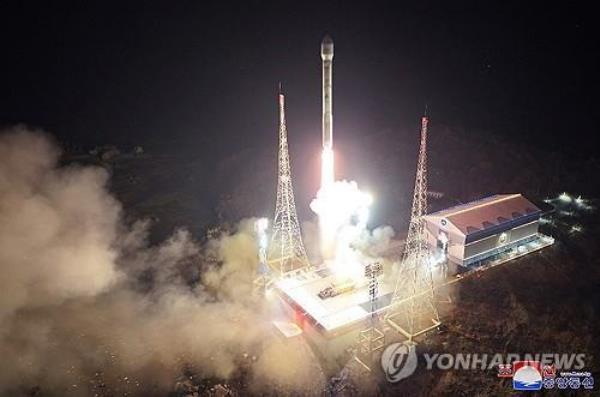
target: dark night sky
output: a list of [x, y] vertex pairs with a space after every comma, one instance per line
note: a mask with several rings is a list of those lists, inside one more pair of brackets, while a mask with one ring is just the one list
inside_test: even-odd
[[320, 141], [320, 71], [319, 42], [326, 31], [335, 39], [334, 80], [334, 133], [351, 135], [408, 125], [416, 126], [425, 103], [429, 104], [431, 117], [438, 122], [475, 131], [483, 129], [526, 141], [541, 141], [549, 147], [593, 154], [599, 143], [597, 107], [598, 29], [594, 24], [595, 13], [577, 2], [557, 6], [528, 2], [484, 2], [439, 4], [427, 2], [362, 2], [360, 7], [347, 2], [279, 2], [267, 7], [265, 2], [172, 2], [120, 5], [104, 2], [42, 3], [22, 1], [1, 6], [2, 71], [0, 81], [0, 124], [22, 122], [43, 128], [66, 141], [82, 143], [138, 143], [191, 150], [213, 157], [273, 139], [275, 124], [275, 88], [282, 79], [288, 100], [288, 121], [295, 138]]

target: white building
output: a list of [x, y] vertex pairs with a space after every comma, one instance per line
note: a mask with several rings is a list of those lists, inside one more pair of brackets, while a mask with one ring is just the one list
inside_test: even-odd
[[427, 241], [434, 252], [443, 252], [451, 263], [463, 266], [476, 266], [485, 260], [492, 260], [502, 253], [513, 250], [521, 251], [520, 247], [533, 242], [542, 236], [538, 233], [539, 218], [542, 212], [539, 208], [520, 194], [503, 194], [489, 197], [439, 211], [425, 216]]

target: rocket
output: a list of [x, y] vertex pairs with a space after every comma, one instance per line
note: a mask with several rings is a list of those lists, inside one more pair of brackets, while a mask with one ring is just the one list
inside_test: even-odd
[[322, 74], [322, 146], [323, 146], [322, 153], [321, 188], [331, 185], [335, 179], [332, 128], [332, 63], [334, 51], [333, 42], [330, 36], [326, 35], [321, 44]]
[[332, 38], [327, 34], [322, 41], [321, 46], [322, 72], [322, 139], [323, 149], [333, 150], [332, 149], [333, 140], [332, 142], [332, 63], [334, 52], [334, 47]]

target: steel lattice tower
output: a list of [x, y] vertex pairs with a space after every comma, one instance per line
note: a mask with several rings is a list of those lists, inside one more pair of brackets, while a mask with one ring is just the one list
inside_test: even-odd
[[365, 278], [369, 280], [368, 288], [371, 307], [370, 308], [370, 320], [367, 328], [359, 332], [357, 353], [354, 358], [364, 367], [370, 372], [373, 366], [375, 353], [383, 350], [385, 343], [385, 335], [379, 326], [379, 315], [377, 314], [379, 294], [379, 286], [377, 278], [383, 272], [383, 268], [379, 261], [365, 266]]
[[429, 251], [425, 235], [425, 222], [423, 218], [427, 211], [427, 128], [428, 120], [427, 116], [422, 116], [421, 135], [410, 223], [407, 237], [398, 273], [395, 290], [387, 317], [387, 323], [410, 340], [435, 328], [440, 325], [438, 313], [434, 303], [432, 270], [429, 261]]
[[281, 275], [309, 266], [308, 260], [302, 239], [295, 203], [292, 183], [290, 161], [289, 157], [284, 105], [284, 96], [279, 86], [279, 140], [278, 163], [278, 177], [276, 205], [271, 240], [268, 252], [268, 264]]

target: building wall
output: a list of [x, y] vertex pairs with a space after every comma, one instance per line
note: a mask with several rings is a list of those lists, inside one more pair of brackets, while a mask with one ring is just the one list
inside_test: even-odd
[[534, 221], [503, 232], [476, 241], [468, 244], [465, 246], [464, 261], [476, 255], [482, 254], [488, 251], [508, 245], [517, 241], [537, 234], [538, 230], [539, 220]]
[[511, 240], [513, 242], [537, 233], [539, 228], [539, 219], [535, 221], [512, 229], [511, 234]]
[[288, 320], [299, 326], [302, 330], [302, 336], [306, 342], [310, 345], [313, 352], [318, 358], [322, 369], [328, 376], [332, 376], [337, 373], [346, 365], [349, 358], [348, 349], [356, 346], [358, 340], [359, 332], [368, 326], [368, 319], [336, 332], [327, 332], [314, 323], [299, 310], [297, 310], [290, 306], [288, 302], [280, 297], [279, 302], [279, 308], [288, 316]]
[[428, 243], [433, 250], [437, 249], [438, 239], [440, 232], [445, 233], [448, 238], [448, 251], [447, 253], [450, 259], [455, 262], [461, 262], [464, 254], [464, 237], [452, 230], [451, 225], [447, 223], [445, 228], [441, 223], [441, 220], [435, 219], [430, 220], [426, 219], [426, 231]]
[[465, 237], [455, 232], [449, 222], [444, 226], [441, 222], [441, 219], [426, 219], [426, 236], [428, 244], [434, 251], [438, 249], [438, 238], [441, 232], [445, 233], [448, 238], [448, 249], [447, 254], [450, 261], [462, 265], [464, 261], [475, 256], [512, 244], [520, 240], [536, 235], [538, 231], [539, 219], [495, 234], [470, 243], [465, 244]]

